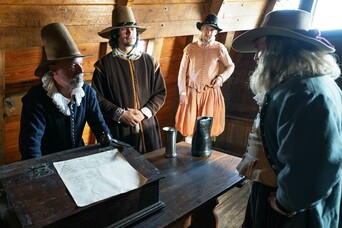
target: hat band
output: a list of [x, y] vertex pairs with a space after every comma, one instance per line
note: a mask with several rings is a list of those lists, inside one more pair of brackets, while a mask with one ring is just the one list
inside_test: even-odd
[[216, 21], [204, 21], [205, 24], [215, 24], [216, 26]]
[[129, 26], [135, 25], [136, 27], [137, 23], [133, 22], [120, 22], [122, 23], [118, 23], [117, 22], [116, 27]]
[[303, 35], [311, 37], [317, 40], [322, 42], [328, 46], [332, 47], [333, 49], [334, 47], [326, 38], [322, 37], [320, 31], [317, 29], [313, 29], [308, 31], [302, 30], [294, 30], [294, 31]]

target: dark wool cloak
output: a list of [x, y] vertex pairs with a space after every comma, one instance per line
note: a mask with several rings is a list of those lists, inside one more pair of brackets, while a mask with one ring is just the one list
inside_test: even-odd
[[[166, 88], [164, 79], [158, 62], [151, 56], [144, 52], [138, 59], [133, 60], [120, 58], [110, 53], [95, 63], [95, 69], [92, 82], [92, 85], [96, 91], [102, 113], [113, 137], [134, 146], [137, 151], [144, 153], [152, 151], [161, 148], [161, 142], [160, 129], [156, 114], [163, 105], [166, 97]], [[135, 108], [140, 109], [146, 106], [152, 113], [152, 117], [143, 120], [140, 125], [140, 131], [136, 133], [135, 127], [130, 127], [123, 123], [119, 123], [113, 119], [114, 115], [118, 108]]]

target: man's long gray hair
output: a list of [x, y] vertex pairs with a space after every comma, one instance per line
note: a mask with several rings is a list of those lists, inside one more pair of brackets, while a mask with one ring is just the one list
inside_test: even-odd
[[261, 55], [256, 68], [250, 78], [250, 87], [255, 96], [258, 104], [261, 105], [265, 94], [273, 87], [285, 79], [292, 77], [314, 77], [324, 75], [329, 75], [334, 79], [339, 78], [341, 71], [338, 65], [336, 56], [334, 55], [325, 53], [318, 50], [311, 44], [293, 39], [276, 36], [268, 36], [266, 39], [266, 50]]

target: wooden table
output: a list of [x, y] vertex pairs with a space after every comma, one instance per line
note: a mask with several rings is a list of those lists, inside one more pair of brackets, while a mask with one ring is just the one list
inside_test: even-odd
[[[107, 147], [102, 147], [98, 144], [88, 146], [59, 152], [44, 156], [39, 158], [20, 161], [10, 164], [0, 166], [0, 203], [6, 198], [9, 206], [4, 205], [5, 209], [10, 213], [3, 219], [8, 222], [11, 227], [35, 227], [106, 227], [112, 225], [116, 227], [125, 227], [159, 210], [164, 207], [164, 203], [159, 200], [159, 181], [166, 176], [160, 171], [143, 156], [131, 147], [118, 148], [129, 163], [133, 167], [149, 180], [141, 187], [94, 203], [90, 205], [82, 207], [77, 206], [58, 173], [53, 165], [54, 162], [68, 160], [96, 154], [116, 148], [115, 144]], [[115, 178], [116, 173], [111, 173], [111, 177]]]
[[211, 156], [207, 158], [200, 158], [191, 156], [191, 145], [184, 142], [177, 143], [177, 157], [173, 158], [166, 158], [164, 155], [165, 151], [164, 148], [144, 155], [146, 159], [153, 164], [167, 176], [160, 181], [160, 200], [165, 203], [165, 207], [159, 211], [138, 222], [134, 227], [171, 227], [181, 221], [185, 218], [191, 216], [191, 223], [193, 227], [215, 227], [216, 223], [216, 219], [213, 210], [217, 204], [217, 197], [228, 191], [228, 190], [241, 183], [243, 179], [236, 170], [237, 165], [241, 159], [237, 157], [231, 156], [214, 150]]
[[[79, 224], [81, 228], [86, 224], [96, 224], [101, 227], [99, 222], [116, 221], [112, 227], [122, 226], [137, 227], [170, 227], [178, 225], [187, 218], [191, 218], [192, 227], [215, 227], [216, 221], [213, 210], [217, 204], [217, 197], [242, 182], [243, 178], [239, 176], [235, 168], [240, 160], [240, 158], [232, 156], [216, 151], [208, 158], [191, 157], [191, 145], [181, 141], [177, 146], [177, 158], [166, 158], [164, 149], [154, 151], [139, 157], [133, 148], [125, 148], [122, 152], [130, 164], [150, 180], [143, 188], [82, 208], [76, 206], [60, 178], [56, 173], [52, 163], [59, 160], [67, 160], [73, 158], [101, 152], [98, 145], [94, 145], [45, 156], [41, 158], [18, 162], [0, 167], [0, 181], [8, 192], [8, 197], [15, 208], [16, 214], [20, 219], [22, 226], [32, 227], [26, 223], [26, 215], [36, 222], [30, 225], [39, 227], [50, 224], [57, 227], [62, 224], [70, 227]], [[132, 211], [139, 205], [153, 205], [152, 209], [142, 206], [142, 210], [132, 214], [134, 219], [140, 216], [140, 219], [135, 219], [131, 222], [131, 216], [120, 218], [127, 211]], [[32, 167], [42, 164], [46, 166], [36, 177]], [[68, 219], [62, 219], [72, 214]]]

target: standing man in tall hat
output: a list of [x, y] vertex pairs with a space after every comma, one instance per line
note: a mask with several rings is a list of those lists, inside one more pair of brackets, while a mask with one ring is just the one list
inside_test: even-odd
[[131, 8], [126, 6], [122, 6], [114, 8], [112, 16], [112, 27], [107, 28], [98, 33], [100, 36], [109, 40], [112, 51], [95, 63], [95, 69], [92, 82], [92, 86], [95, 88], [101, 109], [112, 136], [135, 147], [135, 149], [141, 153], [149, 152], [161, 148], [161, 142], [160, 129], [156, 114], [163, 105], [166, 98], [166, 88], [164, 79], [159, 64], [153, 57], [146, 53], [139, 50], [139, 35], [143, 33], [147, 28], [137, 24]]

